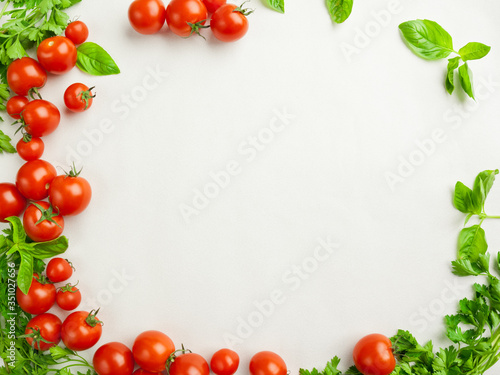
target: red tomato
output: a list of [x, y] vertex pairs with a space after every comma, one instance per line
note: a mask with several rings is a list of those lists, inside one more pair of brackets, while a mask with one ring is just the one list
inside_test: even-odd
[[16, 149], [20, 157], [26, 161], [30, 161], [39, 159], [43, 155], [44, 149], [44, 143], [41, 138], [37, 137], [33, 137], [27, 133], [24, 137], [19, 140], [16, 146]]
[[58, 257], [51, 259], [48, 263], [45, 271], [48, 279], [54, 283], [62, 282], [68, 280], [72, 276], [73, 272], [73, 266], [68, 260]]
[[28, 294], [24, 294], [18, 287], [16, 291], [16, 295], [17, 301], [22, 310], [33, 315], [38, 315], [46, 312], [54, 305], [56, 297], [56, 289], [54, 285], [49, 283], [42, 283], [37, 280], [38, 276], [35, 273]]
[[91, 311], [90, 313], [83, 311], [77, 311], [69, 315], [63, 322], [61, 332], [61, 337], [64, 344], [68, 349], [77, 351], [86, 350], [95, 345], [100, 339], [102, 332], [102, 322], [100, 322], [96, 316], [97, 312]]
[[[36, 316], [29, 321], [26, 327], [25, 335], [29, 335], [26, 339], [29, 345], [33, 346], [36, 350], [45, 351], [58, 344], [61, 339], [61, 329], [62, 323], [60, 319], [53, 314], [48, 313], [44, 313]], [[49, 342], [49, 343], [41, 341], [42, 339]]]
[[212, 356], [210, 363], [210, 367], [213, 373], [217, 375], [233, 375], [237, 371], [239, 364], [239, 357], [237, 353], [232, 350], [228, 349], [221, 349]]
[[226, 0], [203, 0], [203, 2], [205, 5], [209, 13], [213, 13], [220, 7], [225, 4], [226, 4]]
[[249, 365], [250, 375], [287, 375], [287, 368], [285, 363], [281, 357], [273, 352], [267, 351], [263, 351], [254, 355], [251, 360]]
[[17, 119], [17, 120], [21, 118], [21, 113], [24, 108], [29, 101], [26, 97], [17, 95], [13, 96], [7, 101], [6, 106], [6, 110], [10, 117]]
[[117, 342], [112, 342], [105, 344], [98, 348], [93, 357], [93, 366], [98, 375], [131, 375], [134, 370], [134, 361], [132, 351], [124, 344]]
[[209, 375], [210, 371], [209, 366], [207, 362], [201, 355], [194, 353], [188, 353], [177, 356], [170, 366], [169, 371], [168, 370], [169, 375]]
[[19, 191], [14, 184], [8, 183], [0, 183], [0, 222], [7, 222], [5, 219], [12, 216], [19, 216], [23, 212], [25, 208], [27, 203], [26, 199]]
[[70, 110], [74, 112], [82, 112], [86, 110], [91, 107], [93, 100], [95, 96], [91, 91], [94, 87], [90, 88], [82, 83], [74, 83], [67, 88], [64, 93], [64, 100], [66, 107]]
[[143, 34], [153, 34], [158, 32], [162, 27], [165, 22], [165, 6], [161, 0], [136, 0], [131, 3], [128, 12], [129, 22], [136, 32]]
[[33, 200], [41, 200], [47, 197], [49, 193], [48, 187], [57, 175], [56, 169], [49, 163], [43, 160], [27, 161], [18, 171], [16, 179], [16, 185], [22, 195], [27, 198]]
[[204, 25], [208, 17], [207, 9], [201, 0], [172, 0], [167, 7], [166, 12], [166, 20], [169, 27], [173, 33], [182, 37], [188, 37], [195, 33], [201, 35], [199, 32], [200, 28], [204, 28]]
[[393, 354], [391, 341], [386, 336], [379, 334], [371, 334], [362, 338], [354, 347], [353, 354], [354, 364], [359, 371], [365, 375], [389, 375], [395, 368], [396, 362]]
[[82, 297], [80, 290], [76, 286], [72, 286], [68, 284], [57, 291], [56, 298], [56, 302], [59, 307], [64, 310], [69, 311], [76, 309], [80, 305]]
[[47, 74], [44, 68], [35, 60], [29, 57], [23, 57], [13, 61], [9, 66], [7, 70], [7, 82], [9, 86], [17, 95], [26, 96], [43, 87], [47, 80]]
[[224, 42], [232, 42], [242, 38], [248, 32], [248, 21], [246, 16], [254, 11], [251, 10], [243, 9], [232, 4], [225, 4], [218, 9], [212, 16], [210, 23], [211, 30], [216, 38]]
[[90, 202], [92, 195], [92, 191], [90, 185], [87, 180], [79, 176], [79, 173], [73, 168], [69, 174], [55, 177], [51, 183], [49, 190], [49, 199], [53, 206], [63, 215], [77, 215], [86, 209]]
[[29, 134], [36, 137], [42, 137], [51, 134], [58, 126], [60, 122], [60, 113], [57, 107], [53, 104], [45, 100], [37, 99], [28, 103], [25, 107], [21, 115], [24, 125], [24, 130]]
[[79, 45], [83, 43], [87, 40], [89, 33], [88, 27], [84, 22], [80, 21], [74, 21], [69, 23], [65, 31], [65, 36], [72, 41], [75, 45]]
[[153, 372], [147, 371], [143, 369], [136, 369], [138, 370], [134, 371], [133, 375], [162, 375], [162, 373], [158, 372]]
[[61, 215], [54, 213], [50, 204], [44, 201], [39, 201], [29, 205], [24, 214], [23, 219], [23, 226], [29, 238], [36, 242], [44, 242], [53, 240], [57, 238], [62, 234], [64, 227], [64, 219]]
[[73, 42], [68, 38], [61, 36], [55, 36], [46, 39], [41, 42], [37, 49], [37, 57], [39, 62], [46, 70], [48, 72], [55, 74], [62, 74], [67, 72], [73, 68], [76, 64], [77, 58], [77, 50]]
[[165, 370], [167, 361], [171, 354], [175, 351], [175, 347], [172, 341], [168, 336], [161, 332], [153, 330], [146, 331], [137, 336], [134, 342], [132, 350], [135, 361], [144, 370], [152, 372], [160, 372]]

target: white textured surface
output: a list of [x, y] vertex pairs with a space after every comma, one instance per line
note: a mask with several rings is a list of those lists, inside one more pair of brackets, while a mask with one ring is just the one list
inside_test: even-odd
[[[75, 115], [64, 112], [60, 129], [46, 140], [45, 159], [65, 169], [70, 158], [77, 158], [93, 188], [94, 198], [86, 214], [65, 221], [70, 244], [67, 255], [78, 269], [73, 279], [80, 281], [86, 309], [101, 307], [100, 317], [105, 323], [102, 342], [121, 341], [131, 346], [136, 335], [146, 329], [161, 329], [175, 341], [209, 358], [218, 348], [226, 346], [225, 337], [240, 334], [241, 342], [234, 347], [241, 354], [241, 374], [245, 374], [251, 354], [261, 350], [274, 350], [284, 358], [293, 374], [301, 367], [321, 366], [337, 353], [349, 367], [352, 347], [361, 336], [375, 331], [391, 336], [399, 328], [409, 329], [421, 340], [443, 341], [441, 316], [455, 311], [456, 301], [469, 293], [470, 279], [457, 280], [449, 271], [463, 217], [451, 206], [451, 191], [457, 179], [471, 185], [477, 172], [500, 167], [499, 137], [500, 97], [500, 4], [492, 1], [469, 2], [458, 0], [429, 1], [357, 1], [351, 18], [343, 25], [332, 26], [322, 1], [287, 1], [286, 16], [271, 11], [255, 0], [248, 36], [235, 44], [221, 44], [212, 37], [181, 39], [166, 31], [151, 37], [136, 34], [129, 26], [127, 16], [128, 1], [85, 0], [69, 12], [89, 25], [90, 39], [107, 48], [123, 72], [115, 77], [91, 77], [75, 70], [62, 77], [51, 77], [42, 94], [61, 108], [64, 88], [77, 81], [96, 86], [97, 98], [89, 112]], [[427, 62], [413, 55], [403, 44], [397, 26], [404, 21], [423, 17], [437, 21], [452, 35], [457, 49], [473, 40], [493, 46], [490, 56], [470, 63], [476, 85], [477, 103], [458, 95], [449, 96], [442, 87], [447, 61]], [[196, 197], [196, 192], [214, 188], [214, 177], [229, 168], [233, 173], [228, 184], [206, 203]], [[2, 156], [1, 181], [13, 181], [21, 161], [15, 156]], [[499, 249], [498, 223], [484, 225], [492, 251]], [[186, 221], [179, 207], [193, 204], [193, 199], [205, 207]], [[493, 188], [488, 206], [494, 215], [500, 213], [500, 187]], [[329, 256], [319, 248], [319, 239], [339, 244]], [[386, 173], [405, 174], [391, 189]], [[259, 304], [272, 310], [260, 322]], [[241, 322], [251, 319], [258, 327], [244, 330]], [[358, 50], [350, 55], [345, 53], [348, 44]], [[418, 166], [403, 170], [410, 159]], [[272, 306], [261, 301], [274, 299]]]

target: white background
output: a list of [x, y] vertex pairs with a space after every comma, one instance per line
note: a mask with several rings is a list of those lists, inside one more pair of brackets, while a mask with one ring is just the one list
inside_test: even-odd
[[[118, 340], [131, 346], [136, 335], [147, 329], [158, 329], [208, 359], [215, 350], [226, 346], [225, 334], [237, 335], [239, 322], [258, 317], [256, 303], [268, 299], [274, 290], [282, 291], [284, 303], [273, 306], [273, 312], [235, 347], [241, 357], [240, 374], [246, 374], [249, 360], [256, 351], [271, 350], [282, 355], [293, 375], [301, 368], [321, 367], [334, 355], [341, 355], [344, 370], [352, 364], [351, 353], [356, 340], [373, 331], [392, 336], [399, 328], [411, 330], [420, 341], [446, 345], [441, 317], [456, 310], [456, 301], [470, 294], [471, 279], [456, 279], [449, 270], [464, 217], [451, 206], [452, 190], [457, 179], [470, 186], [480, 170], [499, 168], [500, 67], [500, 3], [492, 1], [384, 1], [356, 1], [351, 17], [343, 25], [332, 25], [323, 1], [286, 1], [286, 15], [275, 13], [256, 0], [247, 5], [254, 8], [247, 37], [234, 44], [219, 43], [205, 30], [206, 41], [198, 37], [182, 39], [165, 30], [154, 36], [138, 35], [127, 23], [128, 2], [86, 0], [69, 11], [90, 26], [90, 40], [99, 43], [112, 54], [123, 73], [110, 77], [91, 77], [75, 69], [63, 77], [51, 76], [41, 95], [58, 105], [63, 115], [59, 130], [47, 138], [44, 159], [65, 170], [73, 157], [94, 189], [91, 205], [80, 217], [67, 218], [65, 232], [71, 243], [66, 255], [78, 269], [72, 280], [78, 281], [84, 296], [83, 309], [102, 308], [99, 316], [105, 323], [101, 343]], [[443, 85], [447, 61], [427, 62], [412, 54], [403, 43], [397, 26], [402, 22], [423, 17], [439, 22], [453, 37], [456, 50], [472, 40], [493, 46], [485, 59], [471, 62], [478, 98], [476, 103], [459, 93], [448, 96]], [[212, 181], [210, 174], [222, 171], [230, 161], [238, 162], [240, 172], [203, 210], [186, 221], [179, 210], [181, 205], [192, 205], [195, 189], [202, 190]], [[80, 81], [96, 87], [97, 97], [90, 111], [73, 115], [63, 110], [62, 92], [69, 84]], [[278, 111], [295, 116], [249, 162], [249, 137], [263, 135]], [[311, 260], [320, 237], [338, 243], [338, 248], [313, 271]], [[0, 180], [13, 182], [21, 161], [17, 155], [2, 156]], [[499, 249], [498, 222], [484, 224], [492, 253]], [[500, 215], [500, 187], [493, 187], [486, 211]], [[307, 279], [290, 282], [294, 265], [308, 268]], [[392, 189], [387, 180], [388, 172], [401, 177]], [[106, 135], [100, 131], [104, 123], [111, 127]], [[6, 123], [1, 129], [13, 135]], [[95, 348], [84, 354], [90, 359]]]

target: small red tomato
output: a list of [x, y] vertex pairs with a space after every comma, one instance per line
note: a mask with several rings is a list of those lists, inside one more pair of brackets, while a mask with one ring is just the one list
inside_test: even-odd
[[209, 13], [213, 13], [220, 7], [225, 4], [226, 4], [226, 0], [203, 0], [203, 2], [205, 5]]
[[20, 216], [24, 210], [26, 206], [27, 202], [25, 197], [21, 194], [15, 185], [11, 183], [0, 183], [0, 222], [7, 223], [6, 218], [13, 216]]
[[100, 339], [102, 332], [102, 322], [96, 317], [97, 311], [91, 311], [90, 313], [83, 311], [78, 311], [70, 314], [63, 322], [61, 332], [61, 337], [64, 344], [68, 349], [77, 351], [86, 350], [95, 345]]
[[18, 287], [16, 291], [16, 298], [18, 303], [22, 310], [29, 314], [36, 315], [42, 314], [46, 312], [54, 305], [56, 298], [56, 289], [54, 285], [49, 283], [45, 283], [42, 279], [38, 280], [39, 278], [37, 274], [34, 274], [31, 285], [27, 294], [24, 294]]
[[73, 272], [73, 266], [68, 260], [58, 257], [51, 259], [48, 263], [46, 269], [46, 273], [47, 277], [50, 281], [55, 283], [62, 282], [68, 280], [72, 276]]
[[175, 351], [175, 347], [171, 339], [166, 335], [160, 331], [150, 330], [151, 331], [146, 331], [138, 335], [134, 342], [132, 350], [135, 361], [142, 369], [152, 372], [160, 372], [166, 369], [166, 364], [171, 354]]
[[65, 36], [72, 41], [75, 45], [79, 45], [83, 43], [87, 40], [89, 33], [88, 27], [84, 22], [80, 21], [74, 21], [69, 23], [65, 31]]
[[59, 125], [60, 121], [60, 113], [57, 107], [50, 102], [41, 99], [37, 99], [27, 103], [21, 115], [23, 123], [24, 130], [29, 134], [36, 137], [41, 137], [46, 136], [54, 132]]
[[62, 323], [60, 319], [53, 314], [48, 313], [44, 313], [36, 316], [29, 321], [26, 327], [25, 333], [28, 344], [38, 350], [45, 351], [58, 344], [61, 339], [61, 331]]
[[56, 302], [59, 307], [64, 310], [69, 311], [76, 309], [80, 304], [82, 298], [80, 290], [75, 286], [68, 284], [58, 290], [56, 296]]
[[165, 22], [165, 6], [161, 0], [134, 0], [129, 7], [128, 13], [129, 21], [134, 30], [139, 33], [147, 35], [157, 33], [162, 27]]
[[112, 342], [105, 344], [98, 348], [93, 357], [93, 366], [98, 375], [131, 375], [134, 370], [134, 361], [132, 351], [124, 344], [117, 342]]
[[134, 374], [132, 375], [160, 375], [163, 373], [157, 372], [152, 372], [142, 369], [138, 369], [132, 373]]
[[26, 96], [43, 87], [47, 80], [47, 74], [44, 68], [40, 64], [39, 62], [29, 57], [23, 57], [13, 61], [9, 66], [7, 70], [7, 82], [9, 86], [17, 95]]
[[243, 9], [232, 4], [225, 4], [218, 9], [212, 16], [210, 23], [211, 30], [216, 38], [224, 42], [232, 42], [242, 38], [248, 32], [248, 21], [246, 16], [253, 12], [253, 10]]
[[209, 375], [210, 371], [209, 366], [207, 362], [201, 355], [194, 353], [188, 353], [177, 356], [170, 366], [168, 371], [170, 375]]
[[59, 237], [62, 233], [64, 229], [64, 219], [60, 214], [54, 213], [51, 205], [44, 201], [38, 201], [29, 205], [23, 216], [23, 226], [29, 238], [36, 242], [44, 242], [53, 240]]
[[93, 100], [95, 96], [91, 91], [94, 87], [90, 88], [82, 83], [74, 83], [67, 88], [64, 93], [64, 100], [66, 107], [70, 110], [74, 112], [82, 112], [86, 110], [91, 107]]
[[6, 110], [10, 117], [11, 117], [17, 120], [21, 118], [21, 113], [26, 105], [29, 101], [26, 97], [17, 95], [13, 96], [7, 101], [6, 106]]
[[66, 175], [62, 175], [55, 177], [51, 183], [49, 190], [49, 200], [62, 216], [71, 215], [77, 215], [86, 209], [90, 202], [92, 195], [91, 187], [87, 180], [79, 176], [81, 171], [78, 171], [73, 167], [71, 171]]
[[175, 34], [182, 37], [188, 37], [195, 33], [200, 35], [199, 30], [204, 27], [205, 23], [208, 18], [208, 13], [204, 3], [200, 0], [172, 0], [167, 7], [166, 12], [166, 21], [171, 31]]
[[55, 74], [62, 74], [67, 72], [73, 68], [76, 64], [77, 58], [77, 50], [73, 42], [69, 38], [61, 36], [56, 36], [45, 39], [41, 42], [37, 49], [37, 57], [39, 62], [47, 72]]
[[353, 356], [354, 364], [359, 371], [365, 375], [388, 375], [392, 373], [395, 368], [396, 364], [392, 349], [392, 344], [389, 338], [380, 334], [371, 334], [360, 339], [353, 349]]
[[210, 367], [213, 373], [217, 375], [233, 375], [237, 371], [239, 364], [239, 357], [237, 353], [230, 349], [221, 349], [212, 356], [210, 363]]
[[251, 360], [249, 365], [250, 375], [287, 375], [287, 368], [285, 363], [281, 357], [273, 352], [267, 351], [263, 351], [254, 355]]
[[26, 161], [30, 161], [40, 159], [43, 154], [44, 150], [44, 143], [41, 138], [37, 137], [33, 137], [29, 134], [25, 134], [18, 142], [16, 146], [16, 149], [20, 157]]
[[16, 177], [16, 185], [20, 193], [25, 197], [31, 200], [41, 200], [47, 198], [49, 191], [48, 187], [57, 175], [56, 169], [49, 163], [43, 160], [33, 160], [25, 163], [19, 170]]

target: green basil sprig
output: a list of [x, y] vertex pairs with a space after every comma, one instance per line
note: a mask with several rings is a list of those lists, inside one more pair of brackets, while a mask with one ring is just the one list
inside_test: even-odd
[[404, 22], [398, 26], [409, 49], [413, 51], [417, 56], [427, 60], [437, 60], [446, 58], [452, 53], [459, 55], [448, 60], [447, 73], [445, 79], [445, 85], [447, 92], [451, 95], [455, 88], [455, 84], [454, 80], [455, 72], [458, 67], [458, 72], [460, 85], [464, 92], [470, 97], [474, 99], [472, 76], [470, 68], [467, 61], [480, 59], [486, 56], [492, 48], [482, 43], [474, 42], [468, 43], [458, 51], [454, 51], [452, 38], [450, 34], [437, 23], [433, 21], [424, 19], [425, 20], [415, 20]]

